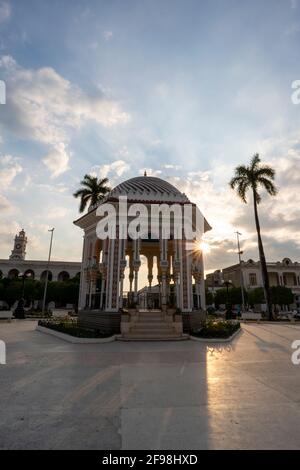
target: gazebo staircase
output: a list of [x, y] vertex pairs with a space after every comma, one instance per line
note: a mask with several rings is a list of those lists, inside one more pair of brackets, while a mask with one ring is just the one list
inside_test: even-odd
[[188, 335], [185, 335], [181, 332], [179, 332], [171, 318], [169, 319], [167, 315], [160, 310], [142, 310], [138, 312], [135, 321], [131, 322], [127, 332], [123, 331], [121, 336], [117, 339], [124, 341], [168, 341], [172, 340], [177, 341], [188, 339]]

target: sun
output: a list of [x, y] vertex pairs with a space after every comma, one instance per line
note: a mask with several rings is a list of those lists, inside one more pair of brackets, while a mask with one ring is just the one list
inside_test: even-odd
[[197, 250], [201, 250], [204, 254], [206, 254], [210, 253], [211, 249], [210, 250], [210, 245], [207, 243], [203, 241], [199, 241], [198, 243], [197, 241]]

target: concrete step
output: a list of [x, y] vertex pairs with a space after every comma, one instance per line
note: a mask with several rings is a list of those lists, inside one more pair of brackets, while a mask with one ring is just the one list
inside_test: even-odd
[[136, 325], [139, 324], [151, 327], [151, 325], [155, 326], [160, 325], [171, 325], [172, 323], [173, 322], [168, 322], [157, 320], [139, 320], [133, 323]]
[[151, 335], [156, 336], [177, 335], [176, 334], [175, 330], [149, 330], [139, 329], [135, 329], [128, 332], [131, 334], [138, 334], [142, 336], [147, 336]]
[[187, 336], [165, 335], [166, 336], [158, 335], [151, 335], [153, 334], [147, 335], [142, 335], [130, 333], [126, 334], [121, 337], [117, 338], [117, 340], [122, 341], [180, 341], [189, 339], [189, 337]]
[[151, 330], [173, 330], [173, 325], [161, 324], [163, 325], [157, 324], [152, 325], [146, 324], [134, 324], [136, 325], [132, 326], [132, 329], [140, 329], [148, 331]]
[[139, 314], [138, 318], [141, 319], [146, 320], [150, 319], [148, 320], [159, 320], [164, 321], [164, 316], [161, 314], [153, 315], [149, 315], [147, 314], [143, 315]]

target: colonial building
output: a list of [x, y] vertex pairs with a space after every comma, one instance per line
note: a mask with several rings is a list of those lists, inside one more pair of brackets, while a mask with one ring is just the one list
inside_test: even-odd
[[[242, 261], [241, 264], [236, 264], [223, 269], [221, 277], [220, 276], [221, 271], [219, 270], [212, 273], [207, 276], [207, 287], [222, 287], [222, 281], [226, 281], [230, 280], [234, 286], [239, 287], [241, 284], [241, 279], [243, 279], [243, 285], [246, 290], [252, 289], [263, 286], [260, 263], [250, 259], [247, 261]], [[289, 258], [285, 258], [281, 261], [267, 263], [267, 267], [270, 285], [271, 286], [285, 286], [291, 289], [295, 297], [295, 303], [298, 309], [300, 306], [300, 263], [291, 261]], [[213, 280], [218, 281], [213, 284]]]
[[[4, 277], [7, 278], [17, 278], [20, 274], [24, 274], [32, 279], [39, 280], [43, 280], [46, 278], [47, 266], [47, 261], [31, 260], [26, 260], [26, 254], [27, 238], [24, 230], [22, 229], [15, 237], [14, 242], [14, 246], [9, 259], [0, 259], [0, 278]], [[81, 262], [55, 261], [50, 261], [48, 279], [55, 281], [65, 281], [80, 274], [81, 268]]]
[[[173, 326], [174, 312], [179, 311], [188, 316], [205, 310], [205, 294], [203, 254], [199, 246], [184, 237], [179, 240], [175, 234], [179, 222], [174, 215], [169, 238], [165, 239], [161, 233], [161, 218], [155, 236], [143, 233], [135, 240], [126, 234], [126, 238], [120, 235], [124, 229], [117, 221], [115, 236], [99, 239], [96, 232], [97, 226], [102, 217], [96, 215], [97, 207], [91, 207], [86, 214], [73, 223], [84, 230], [84, 238], [79, 305], [81, 322], [89, 326], [104, 325], [103, 321], [110, 322], [123, 322], [123, 333], [127, 329], [127, 338], [134, 337], [134, 328], [140, 314], [148, 312], [148, 320], [151, 319], [151, 310], [162, 321], [161, 328], [167, 324]], [[112, 204], [118, 214], [120, 198], [126, 198], [128, 206], [128, 219], [126, 229], [134, 217], [130, 215], [136, 204], [143, 204], [148, 211], [154, 205], [159, 206], [163, 204], [169, 208], [176, 204], [183, 210], [185, 204], [196, 208], [183, 193], [167, 182], [161, 179], [144, 175], [124, 182], [111, 191], [98, 209], [104, 204]], [[144, 267], [147, 271], [147, 286], [142, 286], [140, 282], [141, 259], [142, 255], [146, 260]], [[210, 230], [209, 224], [204, 220], [203, 231]], [[128, 286], [128, 295], [124, 291], [125, 282]], [[119, 316], [126, 306], [126, 315]], [[157, 274], [157, 279], [154, 279], [154, 270]]]

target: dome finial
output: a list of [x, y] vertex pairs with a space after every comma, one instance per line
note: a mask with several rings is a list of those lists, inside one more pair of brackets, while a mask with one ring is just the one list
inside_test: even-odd
[[144, 177], [147, 177], [147, 171], [145, 169], [144, 173]]

